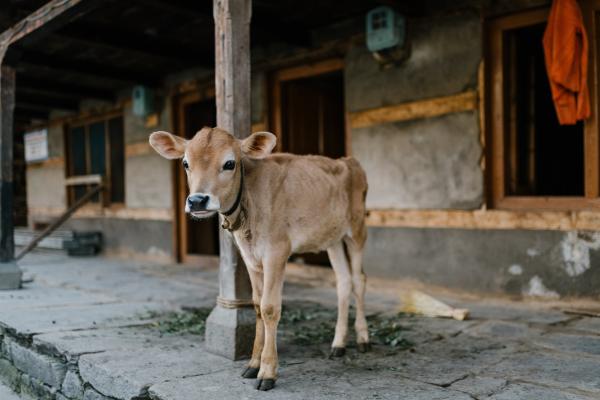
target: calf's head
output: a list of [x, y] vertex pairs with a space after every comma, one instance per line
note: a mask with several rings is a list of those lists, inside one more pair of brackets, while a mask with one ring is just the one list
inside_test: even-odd
[[276, 137], [270, 132], [257, 132], [242, 140], [237, 139], [226, 131], [218, 128], [205, 127], [196, 133], [192, 139], [187, 140], [167, 132], [160, 131], [152, 133], [149, 138], [150, 145], [163, 157], [169, 159], [182, 159], [182, 163], [187, 175], [189, 194], [186, 200], [185, 207], [185, 212], [197, 218], [204, 218], [212, 215], [217, 212], [227, 212], [235, 204], [238, 193], [241, 189], [242, 160], [246, 158], [259, 159], [266, 157], [272, 150], [276, 143]]

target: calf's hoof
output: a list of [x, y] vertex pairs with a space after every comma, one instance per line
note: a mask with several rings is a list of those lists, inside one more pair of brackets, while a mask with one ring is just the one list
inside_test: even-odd
[[337, 357], [341, 357], [345, 355], [345, 347], [332, 347], [331, 353], [330, 354], [330, 358]]
[[357, 343], [357, 348], [358, 352], [363, 353], [368, 352], [372, 350], [371, 344], [368, 342], [364, 343]]
[[259, 379], [256, 384], [256, 389], [262, 391], [267, 391], [273, 389], [275, 386], [275, 379]]
[[256, 368], [248, 367], [243, 371], [242, 376], [243, 378], [252, 379], [257, 378], [259, 370], [259, 368]]

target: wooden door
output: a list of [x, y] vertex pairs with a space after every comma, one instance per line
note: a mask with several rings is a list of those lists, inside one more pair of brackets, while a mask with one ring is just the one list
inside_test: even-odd
[[[219, 255], [219, 224], [217, 215], [206, 219], [194, 220], [185, 214], [183, 206], [189, 193], [185, 172], [182, 165], [178, 164], [176, 169], [178, 185], [177, 191], [179, 234], [179, 256], [181, 262], [192, 264], [199, 264], [205, 256]], [[214, 127], [216, 123], [216, 107], [214, 98], [202, 100], [198, 95], [194, 94], [183, 97], [179, 102], [178, 110], [179, 114], [179, 134], [190, 139], [204, 126]]]
[[[286, 71], [280, 71], [275, 80], [275, 93], [274, 100], [279, 102], [273, 107], [278, 114], [272, 116], [277, 134], [280, 142], [280, 150], [291, 153], [320, 155], [336, 158], [346, 155], [346, 138], [343, 81], [343, 75], [340, 64], [327, 62], [322, 64], [326, 70], [311, 68], [305, 70], [298, 68]], [[326, 252], [316, 254], [301, 254], [293, 256], [292, 260], [302, 261], [308, 264], [323, 265], [330, 265]], [[277, 79], [278, 75], [284, 79]]]
[[341, 71], [305, 78], [286, 81], [281, 83], [281, 115], [282, 129], [280, 133], [282, 151], [298, 154], [314, 154], [337, 158], [345, 156], [345, 138], [343, 88], [343, 79]]

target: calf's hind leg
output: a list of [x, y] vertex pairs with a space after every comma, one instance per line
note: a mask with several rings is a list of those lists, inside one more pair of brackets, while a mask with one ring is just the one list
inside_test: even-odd
[[366, 321], [364, 301], [366, 286], [366, 277], [362, 269], [362, 262], [363, 248], [351, 238], [347, 237], [345, 241], [350, 259], [353, 291], [356, 305], [356, 312], [355, 327], [357, 342], [357, 347], [359, 352], [365, 352], [370, 350], [371, 346], [369, 340], [368, 326]]
[[337, 320], [334, 339], [332, 345], [331, 356], [338, 357], [344, 355], [346, 343], [348, 326], [348, 314], [350, 298], [350, 294], [352, 289], [352, 284], [350, 270], [342, 241], [341, 241], [326, 250], [335, 273], [336, 279], [338, 303], [338, 309]]

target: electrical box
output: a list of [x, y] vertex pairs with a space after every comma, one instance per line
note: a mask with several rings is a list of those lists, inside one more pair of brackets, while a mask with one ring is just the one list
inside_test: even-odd
[[396, 47], [404, 47], [406, 26], [405, 18], [390, 7], [386, 6], [380, 6], [368, 12], [366, 20], [366, 37], [367, 47], [371, 52], [375, 52]]
[[133, 115], [140, 117], [146, 117], [154, 112], [154, 95], [153, 90], [145, 86], [139, 85], [133, 88], [132, 98], [133, 108]]

